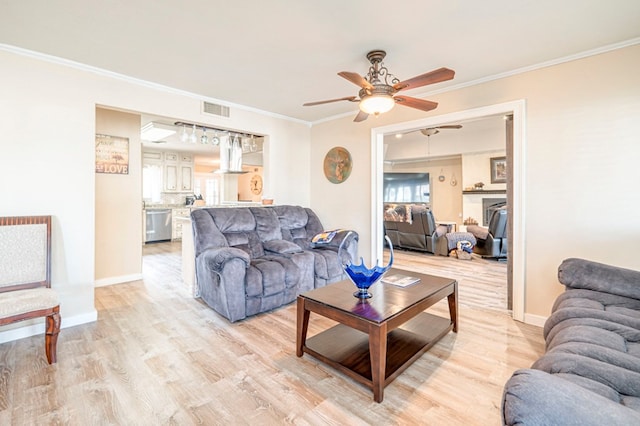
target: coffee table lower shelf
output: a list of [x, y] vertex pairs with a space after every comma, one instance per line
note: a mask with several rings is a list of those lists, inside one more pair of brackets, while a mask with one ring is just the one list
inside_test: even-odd
[[[303, 351], [338, 370], [367, 387], [373, 389], [371, 362], [369, 346], [369, 335], [342, 324], [338, 325], [307, 339]], [[387, 348], [384, 386], [387, 385], [446, 334], [453, 329], [453, 322], [449, 319], [422, 312], [412, 319], [387, 334]]]

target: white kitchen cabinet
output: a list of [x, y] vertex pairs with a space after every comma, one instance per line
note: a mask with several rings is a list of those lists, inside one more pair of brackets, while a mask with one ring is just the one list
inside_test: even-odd
[[190, 217], [190, 208], [179, 208], [175, 209], [172, 209], [172, 240], [182, 240], [183, 230], [182, 228], [185, 221], [181, 219]]
[[181, 190], [186, 191], [193, 192], [193, 178], [194, 172], [192, 164], [188, 164], [180, 163], [180, 174]]
[[164, 164], [164, 191], [178, 191], [178, 164]]
[[144, 151], [143, 156], [142, 183], [143, 185], [143, 198], [144, 202], [157, 203], [161, 202], [161, 194], [164, 189], [163, 180], [164, 182], [164, 167], [162, 157], [162, 153], [152, 151], [148, 152]]
[[193, 192], [194, 174], [194, 170], [193, 155], [189, 153], [166, 152], [154, 151], [143, 151], [143, 162], [146, 167], [161, 167], [162, 182], [161, 187], [163, 192]]
[[193, 159], [193, 155], [171, 152], [165, 152], [162, 159], [163, 177], [163, 192], [193, 192], [193, 178], [194, 174]]

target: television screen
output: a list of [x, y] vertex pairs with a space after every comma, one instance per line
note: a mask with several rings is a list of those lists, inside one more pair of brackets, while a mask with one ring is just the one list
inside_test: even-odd
[[429, 173], [403, 173], [395, 172], [389, 173], [385, 172], [383, 176], [383, 201], [387, 203], [430, 203], [430, 188]]

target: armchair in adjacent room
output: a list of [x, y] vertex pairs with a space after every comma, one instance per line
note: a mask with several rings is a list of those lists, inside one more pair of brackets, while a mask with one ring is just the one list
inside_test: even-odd
[[417, 205], [401, 205], [395, 206], [385, 205], [384, 224], [385, 234], [388, 236], [395, 248], [417, 250], [424, 251], [435, 254], [437, 246], [437, 240], [446, 234], [447, 230], [446, 226], [437, 226], [432, 211], [425, 206]]
[[490, 219], [488, 228], [473, 225], [467, 226], [467, 231], [475, 236], [477, 242], [472, 251], [484, 257], [495, 258], [499, 259], [507, 257], [507, 211], [506, 206], [498, 209], [494, 210]]

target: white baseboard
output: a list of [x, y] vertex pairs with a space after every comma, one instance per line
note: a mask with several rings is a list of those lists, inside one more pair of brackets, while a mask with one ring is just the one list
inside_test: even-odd
[[547, 319], [547, 317], [539, 316], [540, 315], [526, 314], [525, 312], [524, 321], [527, 325], [528, 324], [540, 327], [544, 327], [544, 325]]
[[[38, 323], [18, 328], [8, 330], [0, 332], [0, 343], [8, 342], [36, 335], [43, 335], [45, 332], [45, 321], [43, 317]], [[61, 323], [61, 329], [67, 328], [83, 324], [97, 321], [97, 311], [95, 309], [91, 312], [70, 317], [63, 317]]]
[[140, 272], [139, 274], [135, 274], [112, 277], [96, 280], [94, 284], [95, 287], [99, 287], [123, 283], [140, 280], [142, 279], [142, 275]]

